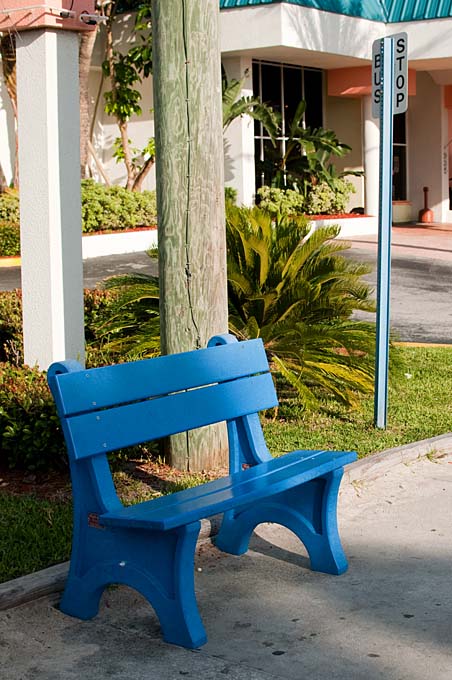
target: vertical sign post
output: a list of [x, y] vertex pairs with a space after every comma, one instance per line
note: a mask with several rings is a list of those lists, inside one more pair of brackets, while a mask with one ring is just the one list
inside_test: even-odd
[[380, 179], [378, 245], [377, 308], [377, 335], [374, 410], [374, 425], [385, 430], [387, 421], [389, 343], [390, 315], [390, 276], [391, 254], [392, 202], [393, 138], [393, 114], [406, 112], [408, 99], [407, 76], [407, 33], [401, 33], [374, 41], [372, 52], [372, 112], [374, 117], [380, 119]]

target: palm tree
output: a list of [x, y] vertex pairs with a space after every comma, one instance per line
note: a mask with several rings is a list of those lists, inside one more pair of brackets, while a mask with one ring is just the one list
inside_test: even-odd
[[160, 348], [159, 297], [159, 286], [157, 277], [140, 273], [115, 276], [108, 279], [104, 282], [106, 289], [116, 292], [117, 296], [109, 311], [109, 318], [106, 323], [102, 320], [96, 340], [92, 344], [105, 350], [110, 354], [131, 359], [142, 357], [150, 357], [159, 354]]

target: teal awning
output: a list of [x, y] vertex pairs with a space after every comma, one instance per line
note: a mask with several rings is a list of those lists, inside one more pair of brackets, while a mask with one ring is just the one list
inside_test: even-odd
[[284, 2], [301, 6], [344, 15], [363, 18], [386, 23], [445, 18], [452, 16], [452, 0], [220, 0], [220, 9], [226, 9], [273, 4]]

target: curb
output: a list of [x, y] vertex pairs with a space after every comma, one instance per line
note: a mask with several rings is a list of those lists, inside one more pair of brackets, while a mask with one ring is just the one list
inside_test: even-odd
[[12, 256], [10, 257], [0, 257], [0, 268], [13, 267], [20, 267], [21, 265], [21, 257]]
[[[388, 473], [396, 465], [412, 463], [430, 454], [437, 456], [448, 454], [452, 454], [452, 432], [438, 436], [386, 450], [361, 459], [347, 466], [343, 479], [343, 484], [351, 487], [358, 482], [369, 482]], [[60, 592], [64, 589], [65, 582], [69, 568], [69, 562], [64, 562], [25, 576], [0, 584], [0, 611], [12, 608], [42, 597]], [[218, 533], [221, 520], [221, 516], [217, 515], [208, 520], [201, 520], [201, 528], [198, 542], [203, 543], [209, 540]]]
[[447, 433], [439, 436], [429, 438], [390, 449], [368, 456], [348, 465], [344, 473], [343, 484], [348, 484], [352, 485], [358, 482], [367, 481], [371, 481], [386, 474], [396, 465], [413, 463], [417, 460], [430, 454], [437, 456], [448, 454], [452, 454], [452, 433]]
[[[157, 226], [151, 226], [151, 227], [132, 229], [121, 231], [91, 233], [82, 235], [82, 258], [84, 261], [88, 259], [120, 254], [129, 254], [146, 251], [151, 248], [156, 247], [157, 243]], [[21, 256], [5, 256], [0, 258], [0, 268], [15, 267], [21, 267]]]

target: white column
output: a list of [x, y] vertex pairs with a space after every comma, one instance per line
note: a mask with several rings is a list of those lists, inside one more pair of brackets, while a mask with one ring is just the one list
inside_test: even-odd
[[[232, 187], [238, 191], [237, 203], [250, 206], [254, 204], [255, 186], [254, 139], [254, 120], [248, 116], [242, 116], [231, 123], [224, 135], [225, 179], [225, 185]], [[252, 79], [252, 63], [251, 58], [245, 57], [223, 58], [223, 63], [228, 79], [234, 79], [239, 80], [243, 78], [246, 70], [248, 73], [240, 96], [253, 96]]]
[[54, 361], [72, 358], [84, 362], [83, 278], [81, 241], [81, 218], [79, 136], [78, 34], [71, 32], [41, 29], [21, 33], [17, 45], [17, 70], [18, 94], [21, 245], [24, 344], [25, 363], [38, 366], [44, 370]]
[[[441, 168], [442, 172], [440, 214], [440, 220], [443, 224], [448, 222], [450, 213], [449, 208], [449, 178], [450, 174], [449, 165], [449, 150], [448, 146], [449, 126], [449, 110], [442, 105], [441, 108], [441, 135], [442, 147]], [[444, 85], [441, 88], [441, 103], [444, 102]]]
[[365, 210], [366, 214], [377, 216], [379, 208], [379, 148], [380, 140], [379, 121], [372, 117], [372, 104], [370, 96], [363, 96], [362, 101], [363, 133], [363, 161], [365, 176], [364, 180], [365, 186]]

